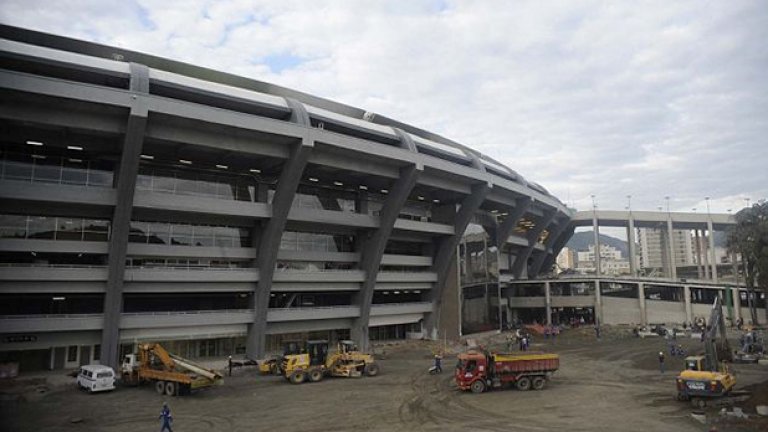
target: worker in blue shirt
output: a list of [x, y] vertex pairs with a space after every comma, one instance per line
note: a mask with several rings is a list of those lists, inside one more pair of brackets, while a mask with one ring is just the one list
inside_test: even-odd
[[173, 419], [169, 408], [166, 402], [164, 402], [159, 418], [162, 419], [162, 425], [161, 432], [166, 430], [169, 432], [173, 432], [171, 426]]

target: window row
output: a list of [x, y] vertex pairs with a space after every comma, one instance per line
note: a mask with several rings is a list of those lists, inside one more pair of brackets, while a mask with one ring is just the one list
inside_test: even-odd
[[126, 259], [126, 266], [133, 268], [173, 268], [196, 269], [230, 269], [249, 268], [253, 266], [250, 261], [237, 261], [209, 259], [179, 259], [173, 258], [169, 259], [161, 258], [137, 258], [135, 257]]
[[77, 158], [62, 157], [49, 155], [3, 152], [0, 164], [0, 179], [72, 185], [103, 187], [113, 187], [113, 162], [101, 160], [85, 160]]
[[256, 200], [256, 189], [258, 183], [255, 178], [241, 175], [229, 175], [189, 170], [168, 169], [142, 165], [139, 169], [136, 185], [138, 190], [166, 193], [181, 195], [200, 196], [222, 199], [252, 202]]
[[180, 246], [226, 247], [251, 247], [252, 243], [250, 230], [246, 228], [219, 226], [181, 224], [158, 222], [149, 222], [131, 221], [129, 241], [134, 243], [161, 244]]
[[13, 215], [1, 214], [0, 219], [0, 238], [38, 239], [82, 241], [108, 241], [110, 232], [110, 221], [106, 220], [95, 219], [60, 217], [20, 215]]
[[290, 231], [285, 231], [282, 235], [280, 247], [281, 250], [300, 251], [339, 252], [354, 252], [354, 236], [348, 235], [342, 235], [324, 234]]

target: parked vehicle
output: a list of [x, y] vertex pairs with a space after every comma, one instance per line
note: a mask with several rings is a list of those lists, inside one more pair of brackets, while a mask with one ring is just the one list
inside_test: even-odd
[[559, 367], [559, 356], [554, 354], [526, 352], [518, 354], [492, 353], [481, 350], [472, 350], [458, 355], [458, 362], [455, 373], [455, 382], [461, 390], [470, 390], [474, 393], [481, 393], [491, 388], [499, 388], [513, 385], [519, 390], [540, 390], [545, 387], [546, 382]]
[[121, 366], [122, 378], [124, 383], [137, 385], [146, 382], [154, 382], [157, 393], [170, 396], [187, 395], [193, 390], [223, 383], [223, 377], [220, 373], [204, 367], [184, 358], [169, 353], [159, 344], [138, 344], [138, 354], [126, 355]]
[[371, 354], [360, 352], [352, 341], [339, 341], [335, 352], [329, 352], [328, 341], [322, 340], [306, 341], [302, 348], [298, 349], [298, 353], [291, 353], [297, 351], [291, 347], [286, 347], [286, 352], [281, 361], [279, 372], [284, 375], [287, 380], [294, 384], [300, 384], [304, 382], [318, 382], [326, 376], [341, 377], [360, 377], [364, 375], [371, 377], [376, 376], [379, 372], [379, 366]]
[[89, 393], [103, 391], [110, 391], [115, 389], [115, 379], [116, 375], [114, 371], [111, 367], [103, 365], [85, 365], [80, 367], [77, 377], [77, 386], [82, 390], [88, 391]]

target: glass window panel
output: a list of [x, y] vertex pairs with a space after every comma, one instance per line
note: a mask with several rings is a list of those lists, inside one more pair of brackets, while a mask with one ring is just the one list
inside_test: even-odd
[[299, 233], [289, 231], [285, 231], [282, 235], [280, 249], [285, 250], [296, 250], [297, 246], [297, 234]]
[[251, 234], [249, 229], [245, 228], [240, 228], [239, 230], [238, 228], [239, 236], [239, 246], [242, 247], [251, 247], [252, 245]]
[[79, 218], [62, 218], [58, 218], [56, 223], [57, 227], [56, 236], [56, 240], [67, 240], [80, 241], [83, 237], [83, 220]]
[[171, 225], [171, 244], [176, 245], [185, 245], [187, 246], [192, 244], [192, 226], [188, 225], [178, 225], [174, 224], [176, 225]]
[[33, 177], [33, 181], [38, 182], [44, 182], [57, 183], [60, 181], [61, 173], [61, 162], [59, 158], [47, 157], [44, 159], [35, 159], [35, 163]]
[[0, 238], [26, 238], [27, 216], [11, 215], [0, 215]]
[[175, 182], [176, 184], [175, 174], [173, 171], [163, 170], [155, 170], [153, 181], [153, 190], [157, 192], [168, 192], [172, 193], [175, 192]]
[[52, 217], [37, 216], [29, 217], [29, 238], [40, 239], [53, 239], [56, 226], [56, 218]]
[[209, 226], [193, 226], [193, 245], [198, 246], [208, 247], [213, 246], [213, 228]]
[[200, 191], [200, 186], [198, 181], [192, 176], [188, 173], [179, 173], [176, 182], [176, 193], [180, 194], [191, 195], [198, 195]]
[[140, 167], [136, 182], [136, 188], [140, 190], [152, 190], [153, 178], [151, 169], [147, 167]]
[[92, 164], [89, 169], [88, 176], [88, 185], [92, 186], [105, 187], [112, 187], [113, 181], [113, 172], [100, 169], [94, 169]]
[[218, 178], [214, 176], [200, 176], [198, 183], [198, 193], [204, 195], [213, 197], [217, 196], [218, 184]]
[[62, 176], [61, 180], [63, 184], [80, 185], [87, 185], [87, 162], [77, 162], [77, 159], [67, 159], [63, 161]]
[[130, 230], [129, 241], [136, 243], [148, 243], [148, 224], [144, 222], [140, 222], [132, 221], [130, 224]]
[[169, 235], [170, 225], [167, 223], [148, 223], [148, 230], [149, 236], [148, 242], [152, 244], [170, 244], [170, 233]]
[[84, 239], [87, 241], [107, 241], [109, 237], [109, 233], [110, 221], [106, 220], [90, 219], [86, 219], [83, 221], [84, 233]]
[[234, 177], [229, 179], [225, 179], [217, 184], [217, 196], [221, 198], [233, 200], [237, 197], [238, 193], [245, 195], [248, 191], [237, 190], [237, 188], [244, 187], [244, 185], [239, 185]]
[[33, 163], [33, 159], [28, 155], [24, 155], [9, 153], [6, 156], [4, 172], [4, 178], [8, 179], [23, 180], [29, 181], [32, 179]]

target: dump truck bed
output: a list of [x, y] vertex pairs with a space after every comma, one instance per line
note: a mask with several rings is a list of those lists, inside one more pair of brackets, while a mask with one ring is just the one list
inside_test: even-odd
[[497, 374], [545, 371], [550, 372], [556, 371], [559, 367], [559, 355], [542, 353], [510, 354], [498, 353], [491, 356]]

